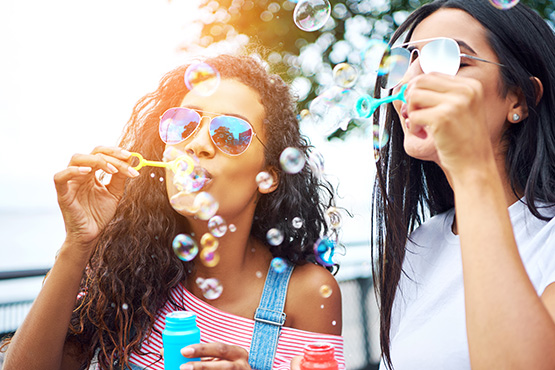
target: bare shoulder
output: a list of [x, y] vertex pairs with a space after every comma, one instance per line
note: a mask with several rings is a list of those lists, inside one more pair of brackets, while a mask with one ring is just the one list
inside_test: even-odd
[[292, 327], [303, 330], [337, 335], [341, 334], [342, 323], [341, 316], [341, 294], [338, 283], [335, 278], [328, 270], [321, 266], [309, 263], [304, 265], [296, 266], [291, 277], [287, 297], [285, 309], [287, 316], [286, 326]]

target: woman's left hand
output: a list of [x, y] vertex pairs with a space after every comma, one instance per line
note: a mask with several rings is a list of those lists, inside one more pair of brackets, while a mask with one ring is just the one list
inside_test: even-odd
[[410, 124], [407, 128], [411, 133], [416, 134], [424, 129], [428, 135], [432, 135], [441, 166], [450, 176], [465, 175], [467, 170], [475, 168], [476, 164], [493, 159], [493, 152], [484, 103], [484, 95], [482, 83], [475, 79], [458, 76], [449, 76], [433, 73], [415, 77], [409, 82], [406, 95], [408, 116]]
[[251, 369], [248, 363], [248, 352], [242, 347], [220, 343], [202, 343], [188, 346], [182, 349], [181, 352], [184, 357], [191, 358], [199, 357], [202, 358], [211, 358], [208, 360], [204, 359], [200, 362], [191, 362], [180, 366], [180, 370], [230, 369]]

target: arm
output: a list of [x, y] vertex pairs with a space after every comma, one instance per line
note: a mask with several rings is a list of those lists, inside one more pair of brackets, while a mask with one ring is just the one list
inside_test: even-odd
[[[427, 132], [433, 136], [440, 165], [446, 174], [455, 194], [456, 224], [460, 236], [465, 292], [466, 321], [470, 358], [473, 369], [518, 368], [555, 369], [555, 325], [552, 315], [555, 310], [553, 287], [546, 291], [542, 300], [537, 294], [526, 272], [517, 248], [507, 208], [512, 191], [505, 174], [505, 161], [502, 145], [497, 146], [496, 154], [488, 126], [494, 120], [487, 116], [483, 101], [483, 87], [479, 81], [458, 76], [452, 77], [431, 74], [414, 78], [409, 84], [408, 91], [410, 131], [425, 127]], [[508, 107], [516, 106], [518, 95], [511, 92], [507, 98]]]
[[[29, 313], [9, 344], [4, 366], [4, 370], [21, 369], [77, 369], [81, 362], [73, 347], [66, 345], [65, 340], [83, 273], [101, 231], [113, 216], [118, 202], [123, 192], [124, 183], [127, 178], [136, 176], [125, 161], [129, 157], [128, 153], [117, 148], [98, 148], [90, 155], [75, 155], [66, 169], [55, 175], [54, 179], [58, 195], [58, 200], [64, 219], [67, 236], [55, 263]], [[112, 181], [105, 187], [96, 178], [94, 172], [99, 169], [113, 174]]]

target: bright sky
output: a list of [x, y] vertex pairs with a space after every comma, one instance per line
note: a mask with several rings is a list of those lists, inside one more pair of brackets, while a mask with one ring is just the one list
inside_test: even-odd
[[96, 145], [114, 145], [135, 103], [141, 96], [154, 89], [163, 74], [184, 61], [184, 55], [177, 52], [177, 47], [197, 32], [191, 22], [197, 13], [198, 0], [117, 0], [100, 0], [92, 2], [69, 0], [1, 0], [0, 5], [0, 119], [0, 210], [25, 207], [39, 208], [55, 206], [52, 175], [66, 166], [72, 154], [90, 152]]

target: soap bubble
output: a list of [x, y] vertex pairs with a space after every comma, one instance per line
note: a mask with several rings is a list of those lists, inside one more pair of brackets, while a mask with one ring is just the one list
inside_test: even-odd
[[208, 228], [212, 235], [219, 238], [223, 236], [227, 232], [227, 228], [228, 228], [225, 220], [220, 216], [215, 215], [217, 216], [212, 217], [208, 222]]
[[314, 245], [314, 250], [315, 256], [317, 261], [324, 266], [332, 266], [335, 264], [332, 260], [334, 253], [335, 247], [335, 243], [331, 239], [326, 237], [321, 237]]
[[266, 237], [269, 244], [275, 246], [279, 245], [283, 242], [284, 238], [284, 235], [279, 229], [273, 228], [267, 231]]
[[209, 278], [205, 279], [201, 277], [198, 277], [195, 282], [202, 292], [204, 297], [207, 299], [212, 300], [219, 298], [223, 291], [223, 288], [221, 284], [218, 279], [214, 278]]
[[220, 260], [220, 256], [216, 249], [217, 248], [205, 248], [201, 250], [200, 255], [201, 262], [206, 266], [208, 267], [212, 267], [216, 266], [219, 262]]
[[195, 166], [189, 175], [186, 170], [182, 171], [180, 170], [175, 173], [173, 179], [173, 183], [176, 188], [180, 191], [184, 191], [190, 193], [199, 192], [210, 180], [205, 169], [199, 166]]
[[289, 148], [284, 149], [280, 156], [280, 163], [282, 168], [286, 173], [293, 174], [300, 172], [303, 168], [305, 164], [305, 157], [299, 149], [291, 147], [287, 147]]
[[379, 67], [384, 55], [389, 53], [390, 48], [387, 42], [377, 39], [371, 39], [361, 51], [361, 58], [364, 69], [371, 73], [377, 73]]
[[373, 147], [376, 149], [380, 149], [384, 147], [387, 143], [389, 140], [389, 135], [387, 131], [381, 129], [380, 126], [375, 124], [374, 126], [373, 124]]
[[271, 263], [271, 267], [274, 271], [278, 273], [282, 273], [287, 267], [287, 263], [284, 259], [279, 257], [276, 257], [272, 259]]
[[177, 193], [170, 197], [170, 203], [173, 208], [177, 211], [184, 211], [189, 213], [194, 214], [198, 211], [198, 204], [194, 204], [194, 198], [191, 194], [187, 192], [182, 191]]
[[179, 157], [186, 155], [186, 154], [178, 149], [174, 146], [167, 146], [163, 153], [163, 161], [168, 162], [172, 161], [178, 158]]
[[197, 255], [199, 250], [197, 244], [193, 238], [186, 234], [179, 234], [173, 239], [172, 246], [174, 251], [178, 258], [184, 261], [190, 261], [194, 259]]
[[331, 228], [336, 229], [340, 228], [342, 222], [341, 215], [339, 211], [339, 210], [334, 207], [331, 207], [327, 209], [325, 213], [325, 217], [327, 222]]
[[313, 148], [309, 155], [308, 162], [311, 169], [314, 174], [319, 177], [323, 175], [324, 171], [324, 157], [321, 152]]
[[272, 187], [273, 183], [273, 178], [269, 173], [265, 171], [262, 171], [257, 174], [256, 178], [256, 182], [261, 190], [266, 190]]
[[298, 217], [294, 217], [292, 221], [292, 225], [295, 229], [299, 229], [303, 226], [303, 222], [302, 218]]
[[213, 217], [216, 213], [219, 207], [219, 203], [215, 200], [213, 196], [206, 192], [200, 192], [195, 198], [193, 204], [193, 208], [197, 209], [196, 214], [197, 217], [202, 220], [208, 220]]
[[294, 22], [301, 30], [310, 32], [315, 31], [323, 27], [329, 18], [331, 13], [331, 6], [328, 0], [299, 0], [294, 10], [293, 17]]
[[345, 130], [352, 119], [358, 116], [355, 109], [360, 94], [353, 90], [334, 85], [320, 93], [317, 97], [313, 99], [309, 105], [310, 119], [322, 135], [326, 136], [331, 134], [340, 128]]
[[256, 275], [257, 278], [262, 278], [263, 275], [261, 271], [257, 271], [255, 275]]
[[332, 288], [329, 286], [324, 284], [324, 285], [321, 286], [319, 290], [320, 295], [324, 298], [329, 298], [332, 294]]
[[202, 248], [208, 248], [213, 249], [215, 250], [219, 245], [219, 241], [210, 233], [205, 233], [201, 238], [200, 243]]
[[503, 10], [509, 9], [513, 7], [519, 3], [519, 0], [489, 0], [492, 5], [498, 9]]
[[231, 232], [235, 232], [237, 228], [236, 227], [234, 224], [230, 224], [229, 227], [229, 231]]
[[333, 327], [334, 326], [338, 323], [334, 320], [332, 322]]
[[220, 75], [218, 71], [208, 64], [203, 62], [197, 62], [190, 65], [187, 69], [184, 76], [185, 83], [188, 89], [198, 95], [203, 96], [209, 96], [213, 94], [218, 87], [220, 82]]
[[125, 310], [127, 310], [129, 307], [127, 303], [123, 303], [122, 305], [122, 309]]
[[341, 63], [336, 65], [333, 69], [333, 77], [335, 84], [342, 87], [347, 88], [354, 86], [358, 77], [358, 72], [355, 67], [347, 63]]

